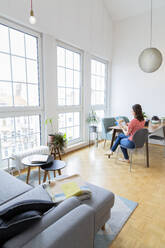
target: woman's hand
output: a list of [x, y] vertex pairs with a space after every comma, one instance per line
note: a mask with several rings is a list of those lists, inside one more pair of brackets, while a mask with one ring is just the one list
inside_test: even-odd
[[121, 128], [125, 135], [128, 135], [128, 126], [121, 126]]

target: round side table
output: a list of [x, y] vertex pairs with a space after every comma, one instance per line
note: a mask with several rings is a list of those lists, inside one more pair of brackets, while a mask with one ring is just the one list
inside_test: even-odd
[[31, 163], [32, 159], [33, 159], [33, 155], [29, 156], [28, 156], [22, 159], [22, 161], [21, 161], [23, 165], [28, 167], [28, 170], [26, 180], [27, 185], [29, 182], [30, 174], [32, 166], [33, 167], [38, 167], [38, 176], [39, 184], [41, 183], [40, 174], [40, 169], [43, 165], [47, 165], [47, 166], [53, 162], [53, 157], [51, 156], [49, 156], [47, 162], [45, 163]]
[[65, 168], [66, 167], [66, 163], [64, 161], [58, 160], [54, 160], [53, 162], [47, 165], [42, 165], [41, 168], [45, 171], [44, 176], [43, 182], [46, 182], [47, 176], [49, 176], [49, 172], [52, 171], [54, 172], [54, 177], [56, 177], [56, 171], [58, 171], [58, 174], [61, 175], [61, 169]]

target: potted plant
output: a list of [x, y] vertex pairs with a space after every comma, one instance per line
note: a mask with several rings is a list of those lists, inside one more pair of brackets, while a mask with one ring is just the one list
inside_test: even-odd
[[48, 143], [53, 143], [55, 138], [55, 134], [53, 133], [55, 133], [53, 123], [53, 119], [51, 118], [47, 118], [49, 119], [46, 119], [45, 123], [46, 125], [50, 125], [50, 129], [51, 129], [50, 133], [48, 135]]
[[65, 148], [67, 143], [66, 132], [65, 134], [58, 132], [60, 133], [55, 133], [54, 135], [54, 139], [53, 143], [55, 148], [56, 148], [61, 152], [63, 153], [64, 152], [64, 148]]
[[96, 114], [96, 112], [92, 109], [89, 113], [87, 120], [87, 122], [89, 125], [90, 132], [91, 131], [96, 132], [97, 128], [97, 125], [99, 121], [99, 119]]

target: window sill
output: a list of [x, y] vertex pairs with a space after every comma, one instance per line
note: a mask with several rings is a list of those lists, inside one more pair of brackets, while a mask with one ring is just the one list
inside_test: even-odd
[[65, 149], [65, 153], [68, 153], [82, 148], [87, 146], [89, 144], [87, 142], [81, 141], [81, 142], [74, 144], [70, 145]]

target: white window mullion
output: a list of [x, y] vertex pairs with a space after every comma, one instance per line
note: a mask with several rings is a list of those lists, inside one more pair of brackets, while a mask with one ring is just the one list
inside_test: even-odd
[[[24, 36], [24, 43], [25, 57], [25, 67], [26, 79], [26, 83], [28, 81], [27, 76], [27, 64], [26, 51], [26, 43], [25, 34]], [[27, 105], [29, 105], [29, 101], [28, 88], [28, 84], [26, 84], [27, 100]]]
[[14, 92], [13, 77], [12, 62], [11, 50], [11, 46], [10, 33], [10, 29], [8, 28], [9, 42], [9, 46], [10, 60], [10, 64], [11, 76], [11, 80], [10, 84], [11, 82], [12, 92], [12, 101], [14, 107]]

